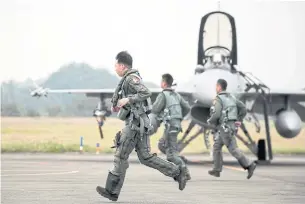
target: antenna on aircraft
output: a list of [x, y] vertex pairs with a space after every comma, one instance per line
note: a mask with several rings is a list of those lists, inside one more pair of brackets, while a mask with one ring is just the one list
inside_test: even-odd
[[[219, 15], [217, 15], [217, 44], [220, 45], [220, 28]], [[218, 3], [218, 11], [220, 11], [220, 1], [216, 2]]]
[[220, 10], [220, 1], [217, 1], [218, 9], [219, 12]]

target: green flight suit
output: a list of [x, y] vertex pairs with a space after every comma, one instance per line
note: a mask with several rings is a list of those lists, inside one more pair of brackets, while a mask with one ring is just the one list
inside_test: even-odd
[[[168, 176], [178, 180], [179, 184], [179, 188], [181, 191], [185, 187], [186, 179], [186, 171], [175, 164], [162, 159], [155, 154], [151, 154], [150, 143], [148, 133], [150, 122], [148, 116], [148, 112], [144, 110], [145, 106], [142, 105], [149, 99], [150, 99], [151, 93], [147, 87], [143, 83], [135, 70], [128, 70], [126, 74], [125, 74], [117, 87], [121, 86], [121, 88], [117, 88], [112, 100], [115, 107], [118, 99], [128, 97], [130, 102], [122, 108], [118, 114], [120, 119], [125, 121], [125, 126], [122, 131], [114, 157], [114, 168], [109, 172], [105, 188], [98, 186], [97, 189], [98, 193], [107, 198], [114, 201], [117, 200], [124, 182], [126, 171], [129, 166], [128, 159], [131, 152], [132, 152], [134, 148], [141, 163], [147, 166], [155, 169]], [[141, 131], [141, 124], [144, 125], [144, 135]], [[122, 93], [119, 98], [118, 93]], [[127, 110], [127, 114], [123, 113]], [[137, 109], [131, 109], [135, 107]], [[132, 114], [132, 119], [130, 118]]]
[[248, 159], [237, 146], [236, 139], [235, 135], [237, 131], [237, 128], [235, 122], [240, 121], [241, 123], [247, 113], [245, 105], [240, 101], [230, 94], [223, 91], [218, 94], [211, 107], [211, 116], [208, 120], [208, 123], [216, 125], [218, 131], [215, 135], [214, 143], [213, 148], [213, 158], [214, 162], [213, 169], [214, 171], [221, 172], [223, 163], [222, 156], [222, 148], [225, 144], [231, 155], [237, 159], [239, 163], [244, 169], [248, 169], [252, 163]]
[[[167, 160], [172, 162], [180, 166], [185, 166], [185, 162], [183, 160], [179, 155], [177, 144], [177, 137], [179, 133], [182, 130], [181, 123], [183, 119], [187, 114], [190, 110], [190, 107], [187, 101], [182, 98], [179, 93], [175, 92], [173, 89], [167, 88], [162, 91], [157, 97], [153, 105], [152, 109], [152, 113], [158, 116], [159, 118], [164, 119], [164, 112], [167, 108], [169, 111], [168, 115], [170, 118], [165, 126], [163, 137], [159, 141], [158, 146], [161, 152], [167, 155]], [[189, 171], [187, 169], [187, 179], [190, 179]]]

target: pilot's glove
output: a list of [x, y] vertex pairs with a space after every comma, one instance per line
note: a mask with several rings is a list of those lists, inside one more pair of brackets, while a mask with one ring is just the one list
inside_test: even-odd
[[239, 121], [237, 121], [234, 123], [236, 127], [240, 127], [241, 126], [241, 122]]
[[115, 106], [117, 107], [112, 107], [111, 110], [113, 112], [119, 112], [120, 108], [121, 107]]

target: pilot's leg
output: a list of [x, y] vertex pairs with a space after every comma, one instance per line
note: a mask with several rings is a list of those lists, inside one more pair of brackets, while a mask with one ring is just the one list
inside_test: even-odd
[[167, 160], [174, 163], [175, 164], [182, 167], [185, 167], [186, 169], [187, 180], [190, 180], [191, 178], [188, 168], [187, 168], [185, 163], [181, 157], [180, 157], [178, 152], [177, 149], [177, 138], [179, 131], [180, 133], [180, 128], [174, 127], [175, 126], [170, 126], [167, 135], [165, 130], [165, 140], [166, 152]]
[[[166, 138], [165, 140], [166, 136], [166, 132], [165, 130], [163, 136], [159, 139], [158, 144], [158, 148], [160, 151], [161, 152], [166, 155]], [[179, 155], [178, 147], [178, 143], [177, 145], [177, 154], [184, 163], [188, 162], [187, 161], [187, 159], [183, 156]], [[190, 175], [187, 176], [189, 176], [188, 178], [190, 179]]]
[[184, 167], [178, 166], [173, 163], [163, 159], [159, 157], [155, 154], [151, 154], [150, 149], [150, 143], [149, 138], [146, 134], [142, 139], [138, 138], [135, 148], [139, 159], [141, 163], [151, 168], [153, 168], [165, 175], [173, 178], [178, 181], [179, 185], [179, 189], [182, 190], [185, 188], [186, 182], [186, 168]]
[[165, 144], [166, 146], [165, 135], [164, 133], [163, 136], [159, 139], [158, 144], [158, 148], [160, 151], [161, 152], [164, 154], [166, 154], [166, 148]]
[[219, 132], [216, 132], [214, 135], [213, 153], [213, 169], [207, 172], [211, 175], [216, 177], [220, 177], [220, 173], [222, 170], [223, 161], [222, 154], [223, 141], [222, 140]]
[[117, 148], [114, 157], [114, 165], [113, 170], [108, 173], [108, 175], [105, 188], [100, 186], [97, 186], [96, 191], [101, 195], [113, 201], [117, 201], [123, 185], [126, 173], [127, 168], [129, 167], [128, 158], [130, 154], [133, 150], [135, 146], [135, 140], [136, 132], [132, 130], [131, 130], [129, 126], [125, 126], [125, 127], [122, 131], [122, 135], [120, 139], [120, 144]]
[[231, 155], [236, 158], [241, 166], [246, 170], [248, 170], [248, 174], [247, 179], [251, 178], [256, 167], [256, 166], [255, 162], [251, 162], [238, 147], [237, 144], [235, 134], [235, 126], [234, 124], [232, 125], [228, 125], [230, 126], [230, 130], [227, 132], [226, 132], [223, 130], [221, 130], [222, 134], [222, 138], [223, 142], [227, 147]]

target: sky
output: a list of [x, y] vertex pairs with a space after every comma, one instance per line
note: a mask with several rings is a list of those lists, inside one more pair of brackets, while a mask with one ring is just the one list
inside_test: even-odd
[[[96, 0], [0, 0], [0, 81], [12, 79], [21, 81], [27, 78], [37, 79], [46, 77], [63, 65], [72, 62], [85, 62], [97, 68], [107, 68], [114, 74], [115, 55], [120, 51], [127, 50], [132, 54], [134, 61], [134, 68], [139, 69], [144, 80], [159, 83], [161, 75], [166, 72], [171, 73], [177, 82], [186, 82], [193, 74], [196, 66], [198, 34], [201, 17], [207, 13], [218, 9], [217, 1], [189, 0]], [[220, 9], [234, 16], [237, 28], [238, 48], [238, 62], [240, 70], [251, 72], [272, 88], [300, 88], [305, 87], [305, 53], [302, 49], [305, 45], [305, 2], [271, 1], [220, 1]]]

